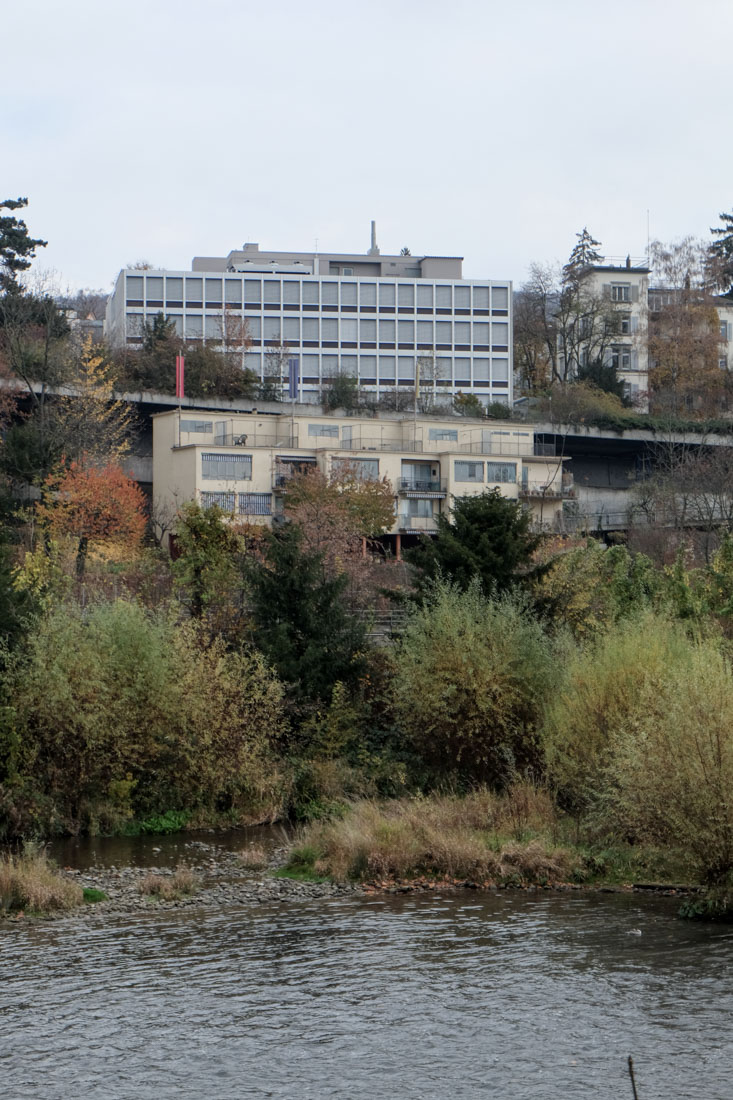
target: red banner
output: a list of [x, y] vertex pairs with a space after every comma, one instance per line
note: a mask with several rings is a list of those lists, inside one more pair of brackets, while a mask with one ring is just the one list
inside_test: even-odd
[[184, 355], [176, 355], [176, 383], [175, 396], [181, 398], [184, 396]]

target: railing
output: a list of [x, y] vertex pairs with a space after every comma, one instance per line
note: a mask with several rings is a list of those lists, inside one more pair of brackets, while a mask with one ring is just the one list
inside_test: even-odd
[[447, 491], [447, 481], [438, 479], [427, 479], [401, 478], [397, 480], [397, 488], [398, 492], [427, 493], [437, 493], [445, 495]]
[[298, 446], [297, 436], [289, 435], [264, 434], [252, 431], [247, 432], [229, 432], [215, 435], [213, 446], [218, 447], [222, 446], [247, 448], [294, 447]]
[[537, 484], [521, 485], [519, 489], [519, 497], [529, 499], [543, 499], [547, 500], [574, 499], [575, 495], [575, 491], [573, 487], [569, 486], [562, 486], [559, 484]]
[[437, 517], [413, 517], [400, 515], [398, 518], [398, 528], [401, 533], [433, 533], [437, 532]]

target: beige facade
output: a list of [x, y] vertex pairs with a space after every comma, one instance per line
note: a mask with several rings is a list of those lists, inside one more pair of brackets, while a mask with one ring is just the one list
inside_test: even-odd
[[153, 492], [156, 515], [170, 519], [185, 501], [196, 499], [206, 506], [216, 504], [242, 522], [270, 524], [282, 512], [289, 481], [298, 472], [316, 467], [328, 477], [344, 465], [359, 477], [388, 479], [394, 491], [396, 520], [391, 533], [394, 538], [436, 531], [438, 514], [450, 512], [452, 500], [497, 487], [506, 497], [521, 501], [538, 528], [561, 529], [563, 500], [573, 496], [569, 473], [563, 472], [563, 460], [536, 443], [532, 428], [512, 422], [389, 415], [374, 419], [323, 414], [301, 408], [289, 414], [238, 413], [228, 417], [202, 410], [175, 410], [154, 416], [153, 441]]
[[606, 309], [612, 311], [614, 323], [612, 337], [605, 343], [603, 356], [606, 363], [615, 367], [619, 380], [623, 382], [628, 395], [639, 407], [646, 408], [648, 404], [649, 373], [648, 352], [648, 310], [649, 268], [645, 266], [632, 266], [630, 262], [626, 265], [595, 265], [584, 269], [581, 278], [582, 285], [604, 305], [600, 317], [602, 324]]

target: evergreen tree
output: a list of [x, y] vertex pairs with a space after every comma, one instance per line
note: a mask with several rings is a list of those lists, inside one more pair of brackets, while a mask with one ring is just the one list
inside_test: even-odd
[[733, 297], [733, 213], [720, 213], [719, 218], [723, 225], [716, 227], [711, 227], [710, 232], [716, 238], [710, 247], [710, 253], [717, 271], [717, 275], [720, 288], [727, 297]]
[[597, 250], [601, 246], [601, 242], [594, 239], [585, 226], [581, 233], [576, 233], [577, 241], [570, 255], [568, 262], [563, 268], [563, 281], [566, 283], [575, 281], [579, 272], [586, 266], [602, 263], [604, 258]]
[[530, 532], [530, 516], [523, 512], [519, 503], [505, 497], [495, 488], [480, 495], [463, 497], [455, 500], [451, 519], [439, 514], [437, 535], [433, 540], [425, 536], [419, 545], [405, 555], [421, 572], [420, 588], [426, 592], [436, 578], [442, 577], [452, 581], [462, 590], [467, 590], [477, 576], [480, 580], [484, 591], [501, 593], [514, 586], [522, 572], [527, 573], [532, 555], [541, 542], [541, 536]]
[[[0, 290], [5, 293], [18, 288], [17, 277], [19, 273], [28, 269], [38, 247], [45, 247], [47, 242], [40, 239], [34, 239], [30, 237], [26, 223], [12, 215], [0, 215]], [[7, 199], [0, 203], [0, 210], [15, 210], [27, 206], [28, 198], [18, 198], [17, 200]]]
[[626, 405], [626, 398], [624, 384], [618, 377], [616, 368], [610, 364], [606, 364], [601, 360], [596, 359], [584, 366], [579, 366], [577, 373], [577, 382], [584, 382], [601, 390], [617, 397]]
[[295, 698], [301, 701], [328, 701], [338, 680], [349, 686], [358, 678], [363, 666], [364, 629], [361, 621], [350, 615], [345, 605], [344, 594], [348, 581], [345, 575], [329, 576], [324, 566], [324, 554], [307, 552], [302, 547], [302, 533], [294, 524], [266, 533], [263, 562], [247, 559], [246, 571], [251, 591], [254, 641], [284, 681], [290, 684]]

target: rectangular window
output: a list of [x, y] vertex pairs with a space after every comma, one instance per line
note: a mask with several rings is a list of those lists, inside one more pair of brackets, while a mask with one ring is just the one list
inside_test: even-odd
[[613, 301], [622, 302], [629, 302], [631, 299], [631, 289], [630, 284], [611, 284], [611, 297]]
[[183, 279], [176, 277], [166, 277], [166, 297], [167, 301], [174, 301], [181, 302], [183, 298]]
[[272, 493], [238, 493], [238, 513], [246, 515], [262, 515], [267, 516], [272, 514]]
[[185, 298], [188, 303], [196, 302], [201, 303], [203, 296], [203, 282], [202, 278], [186, 278], [185, 282], [186, 292]]
[[[341, 334], [341, 341], [349, 343], [357, 343], [357, 320], [349, 318], [342, 318], [340, 322]], [[327, 325], [329, 322], [325, 320], [324, 325]], [[336, 323], [334, 319], [334, 324]]]
[[436, 440], [458, 442], [458, 429], [429, 428], [428, 435], [429, 440]]
[[489, 362], [488, 358], [474, 358], [473, 363], [473, 375], [474, 381], [489, 381]]
[[319, 337], [319, 323], [317, 318], [304, 317], [302, 321], [302, 336], [304, 341], [318, 341]]
[[433, 341], [433, 321], [417, 321], [417, 343], [426, 343], [432, 345]]
[[492, 380], [500, 382], [508, 382], [508, 378], [509, 366], [508, 359], [494, 358], [492, 361]]
[[360, 283], [360, 299], [361, 305], [367, 307], [376, 306], [376, 284], [372, 283]]
[[262, 324], [260, 316], [247, 316], [246, 322], [251, 340], [260, 340], [262, 337]]
[[143, 300], [143, 276], [132, 276], [128, 275], [126, 278], [126, 293], [128, 299]]
[[516, 464], [512, 463], [490, 462], [486, 462], [487, 482], [500, 483], [516, 483]]
[[202, 453], [202, 478], [206, 480], [251, 480], [252, 472], [252, 455], [232, 454]]
[[316, 282], [303, 282], [302, 287], [302, 299], [304, 304], [317, 305], [319, 301], [319, 284]]
[[205, 509], [215, 506], [226, 512], [234, 512], [235, 504], [235, 492], [224, 492], [202, 491], [200, 495], [202, 507]]
[[322, 377], [324, 381], [334, 378], [338, 372], [338, 361], [337, 356], [328, 354], [322, 356]]
[[309, 437], [318, 437], [339, 438], [339, 430], [338, 425], [330, 424], [308, 424], [308, 433]]
[[492, 325], [492, 343], [500, 345], [508, 345], [508, 323], [494, 322]]
[[508, 309], [508, 287], [492, 287], [492, 309]]
[[436, 287], [436, 301], [435, 299], [436, 308], [452, 308], [452, 287], [449, 285], [440, 285]]
[[353, 377], [357, 375], [357, 355], [343, 355], [341, 358], [341, 374]]
[[332, 472], [338, 476], [352, 476], [360, 480], [374, 480], [379, 478], [379, 459], [349, 459], [333, 458], [332, 463]]
[[620, 330], [621, 334], [625, 335], [629, 335], [631, 332], [631, 314], [623, 314], [620, 318]]
[[295, 281], [284, 281], [282, 286], [283, 298], [283, 303], [292, 304], [299, 304], [300, 300], [300, 284]]
[[181, 419], [180, 424], [180, 430], [184, 432], [206, 434], [211, 434], [213, 431], [213, 422], [204, 420]]
[[414, 295], [415, 289], [413, 285], [409, 284], [400, 284], [398, 287], [398, 304], [400, 307], [407, 308], [414, 307]]
[[414, 343], [414, 339], [415, 323], [412, 321], [401, 321], [398, 322], [398, 341], [401, 343]]
[[429, 519], [433, 517], [433, 501], [430, 499], [408, 498], [400, 502], [400, 515], [402, 519], [419, 518], [425, 518]]
[[380, 283], [379, 288], [379, 302], [380, 306], [395, 306], [395, 285], [390, 283], [384, 284]]
[[207, 341], [220, 341], [222, 338], [222, 321], [220, 315], [215, 316], [207, 315], [205, 318], [205, 333]]
[[380, 319], [379, 326], [379, 338], [380, 342], [394, 343], [396, 339], [396, 324], [394, 320], [388, 320]]
[[338, 320], [334, 318], [324, 318], [321, 322], [322, 341], [336, 342], [338, 339]]
[[262, 365], [262, 357], [260, 352], [245, 352], [245, 368], [255, 373], [258, 377], [261, 375]]
[[259, 304], [261, 301], [261, 287], [262, 285], [260, 280], [246, 279], [245, 282], [245, 302], [253, 304]]
[[263, 339], [268, 340], [279, 341], [281, 338], [281, 319], [277, 316], [265, 316], [263, 326]]
[[228, 304], [241, 305], [242, 301], [242, 280], [229, 278], [225, 280], [225, 300]]
[[207, 306], [211, 308], [217, 308], [221, 306], [222, 302], [222, 281], [219, 279], [205, 279], [206, 300]]
[[470, 287], [464, 286], [456, 286], [454, 289], [454, 303], [456, 309], [470, 309]]
[[720, 321], [720, 337], [721, 341], [727, 341], [728, 337], [728, 326], [726, 321]]
[[322, 304], [327, 305], [338, 305], [338, 284], [334, 282], [326, 282], [321, 285], [321, 294]]
[[454, 336], [456, 344], [470, 344], [470, 323], [466, 322], [456, 321], [454, 325]]
[[436, 336], [436, 343], [441, 344], [452, 345], [452, 322], [448, 321], [437, 321], [435, 330]]
[[395, 377], [395, 373], [396, 365], [394, 356], [379, 356], [379, 373], [380, 379], [388, 379], [393, 380]]
[[376, 342], [377, 336], [377, 331], [376, 320], [366, 319], [361, 319], [360, 324], [360, 338], [362, 342]]
[[300, 319], [297, 317], [285, 317], [283, 320], [283, 338], [290, 343], [297, 344], [300, 342]]
[[163, 297], [163, 277], [150, 277], [149, 275], [146, 279], [146, 298], [149, 300], [162, 301]]
[[417, 289], [417, 306], [423, 308], [433, 308], [433, 289], [432, 285], [424, 285], [418, 284]]
[[341, 302], [342, 306], [346, 305], [355, 306], [357, 305], [357, 283], [345, 282], [341, 284]]
[[281, 298], [281, 283], [278, 281], [265, 279], [264, 284], [264, 302], [271, 304], [280, 304]]
[[455, 477], [455, 481], [466, 482], [483, 482], [484, 478], [484, 462], [476, 462], [456, 461], [454, 465]]
[[489, 309], [489, 287], [481, 287], [473, 286], [473, 305], [474, 309]]
[[187, 315], [185, 325], [187, 339], [201, 339], [203, 335], [203, 317], [199, 315]]
[[487, 323], [475, 322], [473, 326], [473, 340], [475, 344], [488, 345], [489, 341], [489, 324]]

